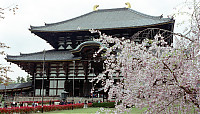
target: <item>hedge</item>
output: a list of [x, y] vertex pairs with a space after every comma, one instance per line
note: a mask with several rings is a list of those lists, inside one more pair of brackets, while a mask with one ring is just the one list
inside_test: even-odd
[[115, 106], [115, 102], [104, 102], [100, 103], [93, 103], [92, 107], [99, 107], [110, 108], [114, 108]]
[[[28, 105], [32, 105], [33, 102], [35, 103], [42, 104], [42, 101], [21, 101], [20, 103], [27, 103]], [[49, 104], [50, 101], [49, 100], [47, 101], [43, 101], [43, 104]], [[60, 102], [60, 100], [53, 100], [50, 102]], [[10, 103], [12, 103], [11, 101]]]
[[[36, 106], [38, 107], [33, 108], [35, 107], [20, 107], [4, 108], [0, 108], [0, 113], [2, 114], [3, 112], [3, 114], [18, 113], [32, 113], [40, 111], [41, 113], [42, 107], [42, 106]], [[49, 105], [43, 106], [43, 110], [45, 112], [59, 110], [69, 110], [73, 108], [75, 109], [78, 108], [83, 108], [84, 104], [85, 103], [78, 103], [76, 104], [59, 105], [53, 105], [47, 106]], [[92, 103], [88, 103], [88, 107], [91, 107], [92, 105]]]

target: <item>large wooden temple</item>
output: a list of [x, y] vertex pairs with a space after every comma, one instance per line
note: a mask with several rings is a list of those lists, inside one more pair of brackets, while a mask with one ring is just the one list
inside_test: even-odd
[[[60, 95], [64, 91], [69, 92], [69, 96], [75, 96], [86, 97], [90, 96], [90, 92], [93, 85], [89, 80], [101, 73], [105, 69], [103, 60], [100, 55], [94, 59], [93, 56], [94, 52], [98, 50], [101, 43], [93, 41], [93, 38], [98, 38], [99, 34], [93, 34], [88, 30], [93, 29], [97, 29], [106, 34], [115, 37], [122, 37], [129, 38], [139, 31], [143, 30], [147, 28], [159, 28], [168, 30], [173, 31], [174, 24], [174, 20], [170, 18], [164, 18], [161, 16], [152, 16], [141, 13], [129, 8], [117, 8], [113, 9], [99, 9], [72, 19], [56, 23], [49, 24], [45, 24], [45, 26], [31, 26], [30, 31], [44, 40], [51, 45], [55, 49], [43, 51], [41, 48], [41, 52], [38, 52], [26, 54], [22, 54], [15, 56], [8, 55], [6, 59], [9, 62], [16, 64], [32, 76], [32, 95], [38, 96], [42, 96], [42, 80], [44, 76], [44, 96], [56, 96]], [[101, 89], [101, 84], [95, 86], [96, 91]], [[174, 42], [172, 37], [168, 39], [169, 44], [170, 43]]]

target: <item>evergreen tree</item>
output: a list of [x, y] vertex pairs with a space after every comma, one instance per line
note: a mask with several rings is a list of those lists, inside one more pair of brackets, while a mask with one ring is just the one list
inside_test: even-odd
[[26, 82], [31, 82], [31, 79], [29, 75], [27, 75]]
[[22, 83], [26, 82], [24, 77], [21, 77], [20, 82]]
[[18, 76], [17, 79], [17, 83], [20, 83], [20, 76]]

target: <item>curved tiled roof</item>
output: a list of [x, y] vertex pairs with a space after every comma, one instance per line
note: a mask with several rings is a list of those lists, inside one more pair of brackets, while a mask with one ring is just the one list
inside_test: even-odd
[[30, 31], [34, 32], [58, 32], [77, 31], [81, 31], [93, 29], [97, 29], [102, 30], [102, 29], [125, 28], [130, 27], [130, 28], [146, 26], [153, 25], [168, 23], [172, 23], [174, 22], [172, 19], [168, 18], [163, 18], [160, 16], [152, 16], [144, 14], [128, 8], [117, 8], [115, 9], [103, 9], [91, 12], [78, 17], [74, 18], [64, 21], [56, 23], [50, 24], [45, 24], [45, 26], [31, 26]]
[[[6, 85], [6, 90], [19, 89], [30, 87], [32, 87], [32, 82], [25, 82], [27, 83], [23, 83], [9, 84], [7, 87]], [[0, 90], [5, 90], [5, 85], [4, 84], [0, 84]]]
[[[77, 60], [81, 58], [79, 57], [74, 57], [74, 55], [69, 51], [61, 51], [51, 50], [47, 50], [49, 51], [45, 51], [45, 61], [62, 61]], [[18, 56], [12, 56], [8, 55], [6, 59], [8, 61], [27, 61], [42, 62], [44, 59], [44, 51], [40, 52], [27, 54], [21, 54]]]

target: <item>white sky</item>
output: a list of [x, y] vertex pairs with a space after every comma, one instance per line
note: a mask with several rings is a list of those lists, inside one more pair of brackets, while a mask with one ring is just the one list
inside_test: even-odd
[[[121, 8], [126, 7], [125, 3], [130, 1], [131, 5], [131, 9], [150, 15], [155, 16], [160, 16], [162, 13], [165, 18], [169, 15], [173, 14], [175, 8], [186, 0], [0, 0], [0, 7], [4, 8], [10, 6], [18, 5], [19, 8], [14, 16], [12, 12], [6, 11], [4, 15], [6, 19], [0, 19], [0, 41], [11, 47], [11, 48], [5, 50], [7, 54], [12, 55], [19, 55], [21, 51], [21, 53], [30, 53], [35, 52], [52, 49], [50, 45], [40, 38], [31, 33], [28, 29], [29, 29], [30, 25], [37, 26], [42, 26], [46, 23], [53, 23], [66, 20], [72, 18], [82, 15], [89, 12], [93, 11], [93, 6], [97, 4], [99, 5], [99, 9]], [[16, 77], [21, 76], [26, 77], [27, 73], [19, 68], [16, 64], [11, 64], [11, 68], [15, 72], [9, 72], [8, 75], [10, 77], [14, 80], [16, 80]], [[0, 63], [6, 65], [10, 64], [4, 60], [4, 57], [0, 57]], [[179, 33], [179, 29], [175, 27], [175, 32], [178, 31]], [[176, 22], [178, 21], [180, 20], [176, 20]]]

